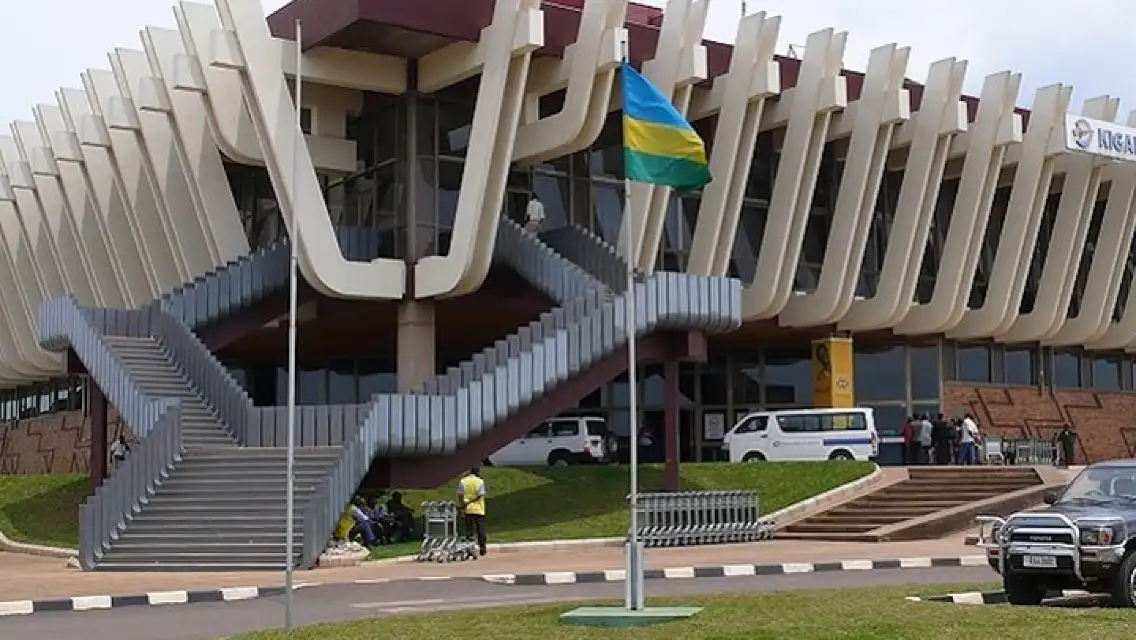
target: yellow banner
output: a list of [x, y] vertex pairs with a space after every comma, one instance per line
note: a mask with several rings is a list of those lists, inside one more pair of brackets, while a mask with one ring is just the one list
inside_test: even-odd
[[812, 366], [814, 382], [814, 403], [815, 407], [836, 408], [847, 408], [855, 406], [854, 395], [853, 359], [853, 341], [849, 338], [832, 337], [814, 340], [812, 344]]

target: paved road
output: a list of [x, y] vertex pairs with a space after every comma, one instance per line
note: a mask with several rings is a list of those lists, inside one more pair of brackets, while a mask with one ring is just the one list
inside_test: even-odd
[[[57, 640], [61, 638], [81, 638], [85, 640], [116, 640], [143, 635], [150, 640], [213, 640], [237, 633], [280, 626], [283, 619], [283, 597], [242, 602], [155, 607], [137, 607], [75, 613], [46, 613], [25, 617], [0, 618], [0, 637], [24, 640]], [[559, 602], [599, 598], [623, 598], [623, 583], [523, 587], [493, 585], [475, 580], [365, 585], [330, 585], [296, 592], [296, 623], [303, 624], [426, 611]], [[726, 592], [754, 592], [779, 590], [894, 585], [926, 585], [991, 581], [997, 576], [988, 567], [890, 570], [688, 580], [653, 580], [646, 583], [649, 596], [674, 596]]]

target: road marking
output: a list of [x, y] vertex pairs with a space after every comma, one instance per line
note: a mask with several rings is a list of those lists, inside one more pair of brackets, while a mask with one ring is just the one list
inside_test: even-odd
[[549, 572], [545, 574], [545, 582], [549, 585], [557, 585], [572, 584], [576, 582], [576, 576], [575, 572]]
[[33, 602], [29, 600], [24, 601], [20, 601], [0, 602], [0, 617], [6, 616], [23, 615], [29, 615], [35, 612]]
[[723, 576], [728, 577], [755, 576], [756, 572], [756, 567], [752, 564], [741, 564], [739, 565], [726, 565], [722, 566]]
[[814, 565], [811, 563], [786, 563], [782, 565], [783, 573], [787, 574], [794, 573], [809, 573], [814, 571]]
[[689, 579], [695, 577], [694, 567], [672, 567], [664, 569], [664, 578], [669, 579]]
[[147, 598], [150, 605], [162, 605], [185, 604], [188, 602], [188, 593], [183, 590], [179, 591], [151, 592], [147, 594]]
[[106, 594], [101, 596], [89, 596], [75, 597], [71, 598], [73, 611], [84, 611], [100, 609], [110, 609], [112, 606], [112, 598]]
[[[221, 588], [221, 593], [222, 599], [227, 602], [254, 599], [259, 596], [259, 588], [255, 587], [232, 587], [230, 588]], [[302, 588], [298, 584], [296, 588]]]
[[626, 569], [616, 569], [614, 570], [604, 570], [604, 578], [606, 582], [618, 582], [626, 580]]
[[842, 570], [847, 571], [870, 571], [874, 569], [874, 564], [872, 560], [845, 560], [841, 562]]
[[985, 555], [969, 555], [969, 556], [960, 556], [960, 566], [966, 567], [987, 566], [988, 560]]
[[917, 568], [932, 568], [933, 564], [931, 558], [927, 557], [928, 558], [906, 558], [900, 559], [900, 568], [904, 569]]

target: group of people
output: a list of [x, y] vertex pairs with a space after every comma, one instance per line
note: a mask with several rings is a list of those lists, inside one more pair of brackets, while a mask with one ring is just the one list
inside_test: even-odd
[[347, 510], [353, 524], [347, 535], [348, 539], [358, 539], [369, 548], [415, 538], [415, 518], [413, 510], [403, 504], [401, 492], [395, 491], [384, 505], [381, 501], [381, 493], [370, 504], [361, 496], [356, 496]]
[[954, 417], [948, 420], [941, 412], [933, 421], [927, 414], [910, 416], [904, 424], [902, 430], [906, 464], [970, 465], [979, 464], [978, 449], [982, 439], [977, 423], [970, 413], [965, 414], [963, 418]]

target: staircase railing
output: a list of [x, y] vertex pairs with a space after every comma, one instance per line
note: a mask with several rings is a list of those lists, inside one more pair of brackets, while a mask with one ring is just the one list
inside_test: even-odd
[[569, 225], [542, 232], [539, 237], [544, 243], [563, 256], [603, 283], [613, 291], [620, 293], [626, 291], [626, 273], [627, 267], [625, 259], [618, 253], [617, 249], [592, 232], [577, 225]]
[[500, 219], [494, 250], [494, 258], [509, 265], [534, 286], [560, 304], [596, 290], [605, 290], [610, 288], [577, 264], [561, 255], [535, 235], [526, 231], [511, 219], [504, 217]]
[[567, 379], [572, 378], [625, 345], [628, 329], [626, 315], [627, 296], [635, 294], [638, 310], [634, 329], [639, 336], [661, 329], [695, 329], [710, 332], [734, 330], [741, 322], [741, 282], [735, 279], [705, 277], [662, 272], [638, 282], [632, 291], [600, 301], [595, 297], [581, 299], [579, 316], [564, 310], [546, 334], [542, 328], [512, 335], [494, 350], [505, 355], [458, 366], [457, 383], [444, 393], [382, 394], [372, 397], [372, 409], [360, 429], [344, 444], [338, 460], [303, 512], [305, 537], [303, 555], [305, 566], [311, 566], [318, 558], [345, 504], [356, 490], [374, 458], [383, 455], [437, 455], [449, 452], [478, 436]]
[[[267, 247], [255, 250], [247, 256], [230, 262], [175, 289], [152, 303], [151, 308], [161, 308], [192, 329], [203, 327], [272, 295], [287, 290], [289, 276], [288, 267], [290, 248], [289, 240], [285, 237]], [[377, 257], [380, 250], [379, 241], [373, 229], [359, 227], [337, 227], [336, 231], [337, 239], [346, 258], [355, 261], [366, 261]]]
[[44, 349], [60, 352], [71, 349], [83, 363], [88, 372], [134, 433], [137, 443], [128, 458], [81, 507], [80, 562], [85, 569], [92, 569], [113, 540], [179, 460], [182, 452], [181, 421], [181, 401], [177, 399], [152, 399], [140, 389], [132, 374], [104, 338], [107, 324], [123, 319], [128, 326], [116, 327], [118, 336], [144, 332], [138, 317], [116, 315], [112, 318], [79, 306], [73, 297], [67, 296], [46, 301], [40, 309], [37, 340]]

